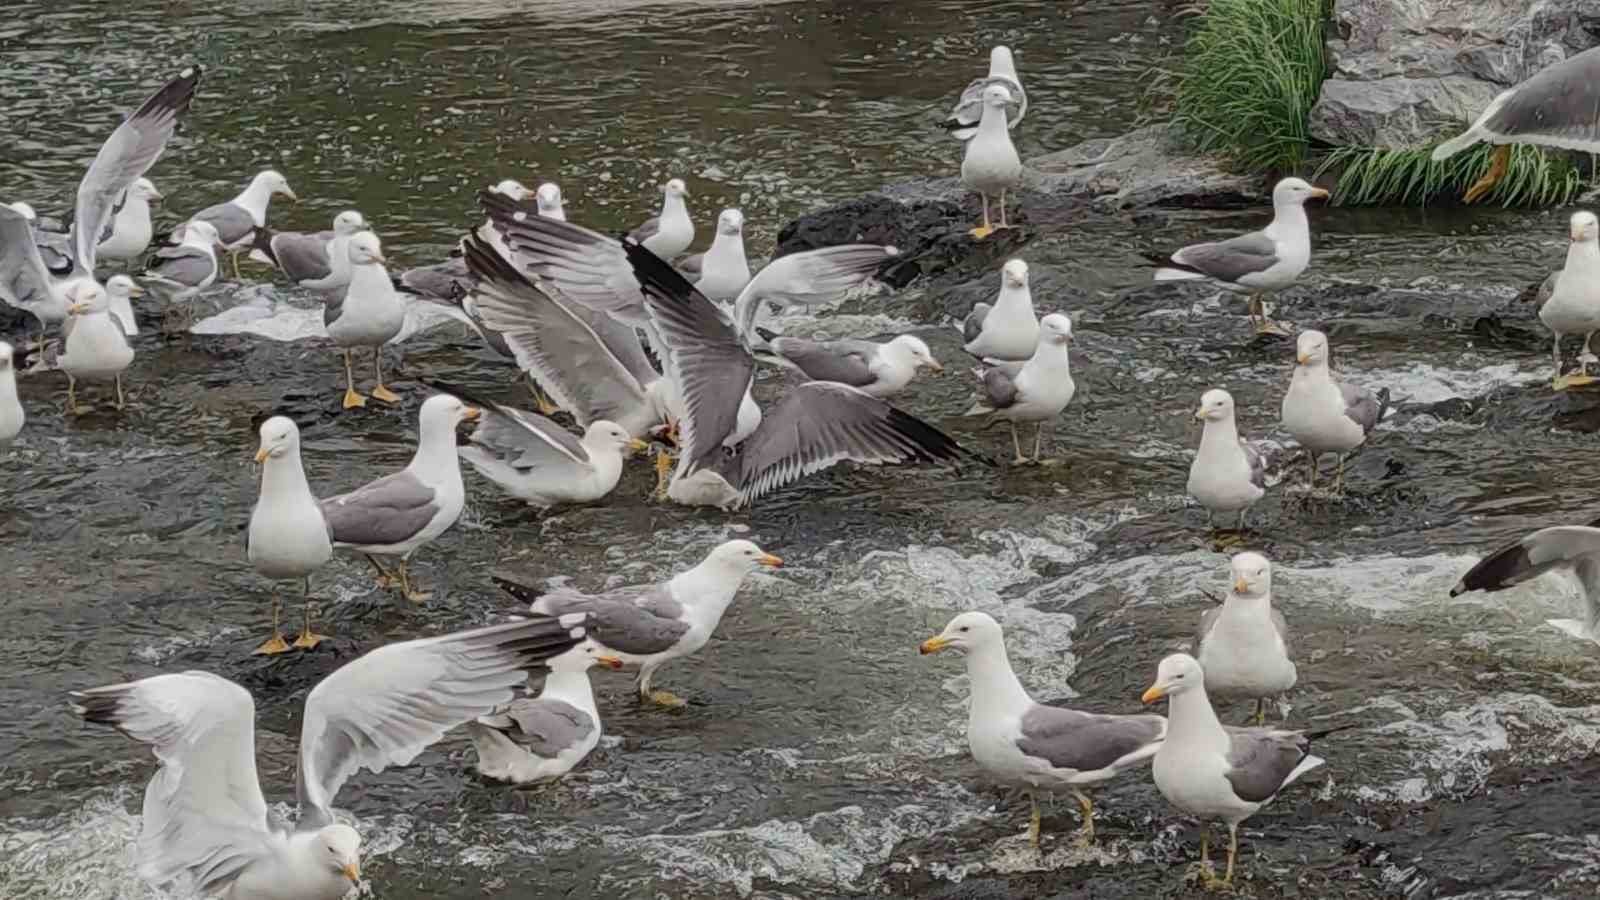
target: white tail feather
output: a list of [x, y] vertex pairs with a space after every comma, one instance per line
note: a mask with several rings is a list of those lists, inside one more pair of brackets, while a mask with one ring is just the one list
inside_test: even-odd
[[1162, 267], [1155, 270], [1153, 280], [1158, 281], [1191, 280], [1200, 280], [1208, 277], [1200, 273], [1166, 267]]
[[1484, 136], [1474, 127], [1462, 134], [1437, 146], [1432, 152], [1431, 157], [1433, 161], [1442, 161], [1478, 143]]

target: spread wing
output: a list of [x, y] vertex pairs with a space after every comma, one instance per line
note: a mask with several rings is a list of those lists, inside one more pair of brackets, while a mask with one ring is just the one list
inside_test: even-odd
[[578, 225], [528, 213], [515, 203], [493, 192], [480, 193], [480, 204], [513, 250], [515, 263], [537, 277], [542, 286], [548, 285], [563, 299], [606, 314], [632, 325], [644, 325], [648, 320], [638, 282], [619, 241]]
[[273, 838], [257, 776], [253, 727], [254, 707], [250, 692], [229, 681], [203, 671], [154, 676], [139, 681], [73, 692], [73, 710], [87, 721], [112, 726], [127, 736], [151, 747], [160, 763], [145, 792], [139, 848], [140, 875], [159, 884], [187, 874], [202, 893], [219, 892], [252, 863], [269, 855]]
[[789, 254], [771, 262], [753, 277], [734, 302], [735, 316], [740, 332], [747, 335], [753, 333], [754, 323], [762, 301], [769, 300], [786, 304], [810, 305], [834, 302], [867, 282], [899, 253], [894, 247], [871, 244], [847, 244]]
[[47, 270], [34, 240], [33, 229], [27, 218], [5, 204], [0, 204], [0, 298], [14, 306], [26, 308], [50, 301], [51, 276]]
[[391, 765], [406, 766], [448, 730], [486, 714], [514, 699], [513, 689], [525, 683], [529, 669], [583, 641], [590, 619], [578, 615], [555, 618], [539, 617], [380, 647], [339, 669], [316, 686], [307, 697], [302, 728], [297, 786], [302, 810], [300, 829], [316, 829], [333, 821], [331, 802], [347, 779], [361, 769], [379, 773]]

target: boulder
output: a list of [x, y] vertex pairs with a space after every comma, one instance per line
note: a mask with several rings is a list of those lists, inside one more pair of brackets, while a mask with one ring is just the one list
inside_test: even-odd
[[1153, 206], [1221, 208], [1259, 205], [1270, 193], [1270, 185], [1260, 176], [1228, 172], [1219, 159], [1194, 155], [1183, 147], [1166, 124], [1155, 124], [1115, 137], [1085, 141], [1076, 146], [1027, 161], [1028, 187], [1034, 192], [1056, 197], [1085, 199], [1103, 211]]
[[1338, 146], [1418, 147], [1452, 134], [1476, 117], [1495, 95], [1545, 67], [1600, 43], [1600, 4], [1584, 0], [1335, 0], [1329, 31], [1330, 74], [1308, 119], [1312, 139]]

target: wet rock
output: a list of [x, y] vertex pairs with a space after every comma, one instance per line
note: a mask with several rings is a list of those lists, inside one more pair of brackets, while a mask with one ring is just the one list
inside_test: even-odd
[[1417, 146], [1451, 133], [1478, 115], [1494, 95], [1545, 67], [1600, 43], [1600, 8], [1587, 0], [1452, 0], [1443, 4], [1426, 0], [1335, 0], [1328, 49], [1333, 70], [1309, 116], [1312, 139], [1337, 145], [1393, 147]]
[[1149, 206], [1222, 208], [1257, 205], [1267, 197], [1271, 189], [1260, 176], [1231, 173], [1215, 158], [1195, 155], [1182, 146], [1168, 125], [1158, 123], [1112, 138], [1095, 139], [1027, 162], [1029, 191], [1056, 197], [1089, 200], [1098, 209], [1113, 210]]

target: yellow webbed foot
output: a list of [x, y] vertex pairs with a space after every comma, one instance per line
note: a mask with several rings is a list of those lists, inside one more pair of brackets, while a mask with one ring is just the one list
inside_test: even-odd
[[1487, 195], [1498, 183], [1508, 168], [1511, 151], [1511, 145], [1500, 145], [1491, 156], [1491, 165], [1489, 171], [1468, 189], [1463, 198], [1466, 203], [1473, 203]]
[[663, 450], [657, 453], [655, 465], [658, 477], [654, 495], [657, 500], [666, 500], [670, 477], [674, 462], [670, 454]]
[[993, 233], [996, 229], [991, 225], [977, 226], [968, 232], [976, 240], [983, 240]]
[[307, 650], [313, 649], [323, 641], [329, 639], [328, 635], [324, 635], [307, 630], [303, 630], [293, 643], [294, 648]]
[[343, 408], [347, 410], [354, 408], [363, 408], [366, 404], [366, 397], [353, 390], [353, 388], [347, 388], [343, 398]]
[[406, 590], [403, 595], [414, 604], [420, 604], [432, 598], [434, 592], [410, 590]]
[[688, 701], [668, 691], [662, 690], [651, 691], [648, 696], [651, 702], [661, 706], [672, 708], [682, 708], [688, 706]]
[[291, 648], [282, 635], [275, 633], [273, 637], [266, 641], [253, 651], [253, 655], [276, 655], [289, 652]]
[[386, 403], [394, 404], [400, 401], [401, 397], [391, 391], [385, 386], [380, 384], [371, 391], [371, 397]]
[[1579, 373], [1575, 373], [1555, 378], [1552, 384], [1553, 390], [1562, 391], [1571, 388], [1589, 385], [1597, 381], [1597, 377]]

